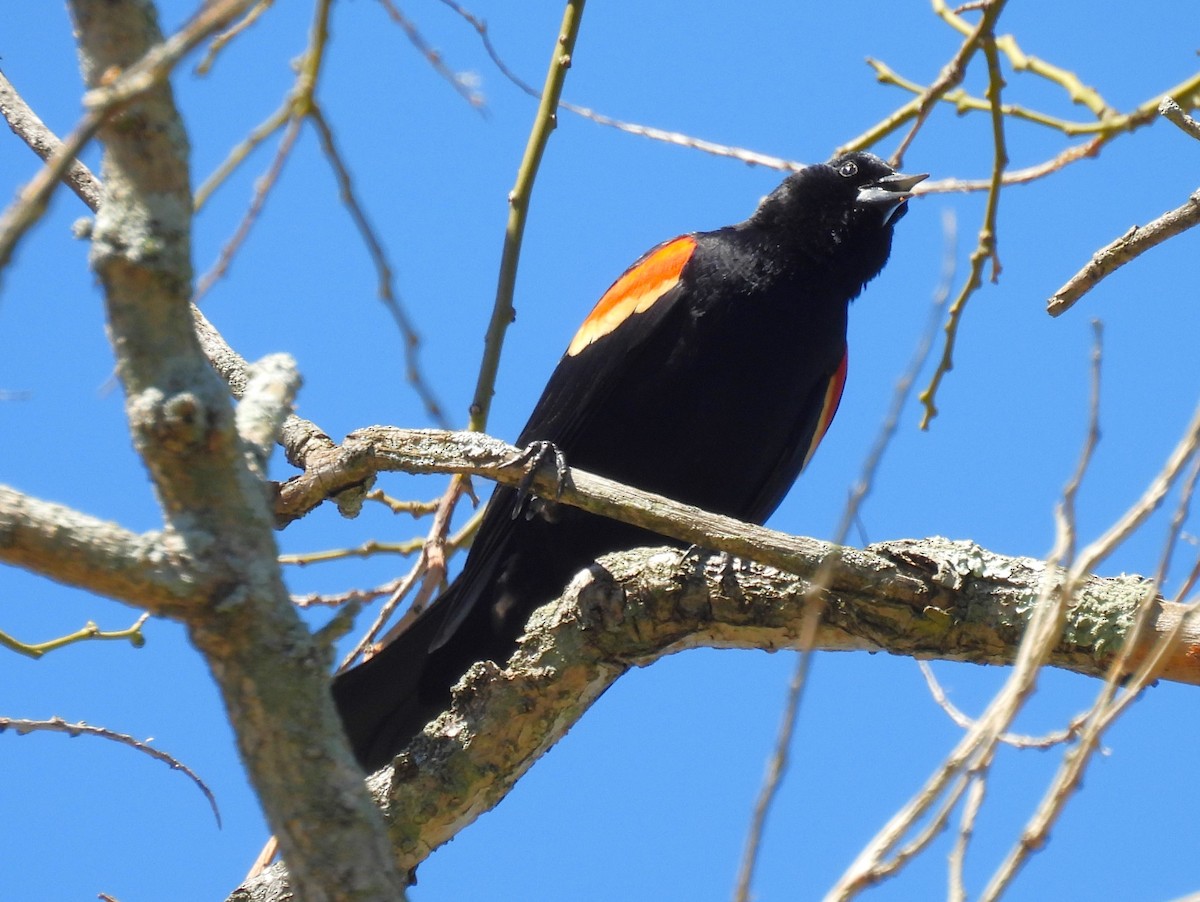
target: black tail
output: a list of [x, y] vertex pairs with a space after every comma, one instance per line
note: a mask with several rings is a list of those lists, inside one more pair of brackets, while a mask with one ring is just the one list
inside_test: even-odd
[[422, 691], [430, 661], [429, 649], [438, 631], [444, 609], [439, 602], [424, 612], [393, 642], [372, 658], [336, 677], [333, 682], [333, 696], [346, 733], [358, 762], [369, 773], [386, 765], [427, 723], [449, 705], [449, 685], [442, 694]]
[[370, 773], [388, 764], [432, 719], [450, 707], [452, 687], [474, 662], [492, 660], [503, 664], [510, 657], [529, 611], [526, 607], [511, 623], [493, 615], [491, 604], [472, 603], [446, 636], [441, 635], [445, 620], [458, 609], [459, 593], [471, 591], [461, 575], [431, 606], [418, 616], [402, 634], [373, 658], [333, 679], [333, 696], [356, 759]]

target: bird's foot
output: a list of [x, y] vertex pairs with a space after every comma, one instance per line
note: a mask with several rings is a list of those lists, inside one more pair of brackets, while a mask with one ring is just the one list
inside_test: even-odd
[[511, 515], [514, 520], [520, 515], [530, 497], [532, 484], [538, 470], [547, 459], [553, 456], [556, 473], [554, 500], [560, 498], [569, 476], [565, 455], [553, 442], [539, 440], [533, 442], [507, 462], [505, 466], [515, 466], [520, 465], [525, 467], [525, 473], [516, 487], [516, 498]]

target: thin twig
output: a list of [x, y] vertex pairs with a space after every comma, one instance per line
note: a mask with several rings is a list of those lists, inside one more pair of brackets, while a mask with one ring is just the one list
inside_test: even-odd
[[[794, 728], [807, 679], [819, 616], [824, 606], [820, 600], [830, 583], [837, 556], [833, 552], [812, 580], [812, 588], [807, 595], [801, 649], [790, 686], [778, 735], [768, 762], [766, 775], [752, 814], [734, 895], [735, 902], [748, 902], [766, 820], [786, 774], [788, 752], [794, 737]], [[927, 327], [922, 334], [911, 361], [895, 387], [891, 405], [863, 465], [861, 475], [854, 485], [833, 539], [834, 545], [839, 546], [844, 542], [869, 493], [885, 452], [895, 435], [901, 415], [917, 375], [926, 362], [934, 334], [953, 283], [956, 257], [957, 229], [953, 212], [947, 211], [943, 218], [944, 248], [942, 277], [936, 289]]]
[[[1006, 858], [997, 869], [981, 897], [986, 902], [997, 899], [1012, 881], [1032, 853], [1043, 846], [1050, 829], [1064, 809], [1068, 799], [1078, 788], [1086, 766], [1097, 749], [1103, 733], [1152, 680], [1176, 642], [1189, 618], [1186, 614], [1161, 638], [1127, 683], [1123, 696], [1111, 702], [1128, 653], [1124, 651], [1118, 658], [1101, 693], [1094, 715], [1085, 726], [1077, 746], [1064, 760], [1040, 804]], [[1071, 587], [1118, 546], [1156, 510], [1171, 487], [1200, 450], [1200, 409], [1199, 405], [1187, 429], [1161, 471], [1144, 493], [1118, 522], [1084, 550], [1073, 564], [1065, 586]], [[1177, 522], [1189, 504], [1196, 484], [1197, 469], [1193, 467], [1186, 483]], [[1134, 629], [1139, 629], [1144, 622], [1143, 613], [1154, 593], [1155, 584], [1150, 582], [1145, 591], [1147, 600], [1141, 607]], [[1173, 524], [1169, 529], [1169, 541], [1178, 533]], [[1137, 641], [1131, 630], [1130, 647]], [[1189, 614], [1195, 612], [1197, 605], [1193, 605]]]
[[819, 617], [806, 615], [802, 629], [803, 650], [799, 655], [784, 702], [782, 716], [772, 753], [768, 759], [766, 773], [752, 812], [734, 893], [734, 902], [748, 902], [768, 815], [776, 798], [788, 766], [788, 754], [795, 732], [795, 725], [811, 662], [811, 650]]
[[[1028, 183], [1056, 173], [1070, 164], [1081, 160], [1095, 157], [1104, 143], [1104, 139], [1097, 137], [1085, 143], [1071, 146], [1062, 151], [1053, 158], [1023, 169], [1005, 171], [1000, 183], [1006, 187]], [[993, 178], [974, 180], [948, 178], [923, 183], [914, 190], [913, 194], [920, 195], [940, 193], [973, 193], [992, 190]]]
[[[585, 0], [567, 0], [537, 112], [509, 201], [509, 212], [493, 311], [485, 338], [485, 346], [469, 415], [468, 430], [481, 433], [486, 427], [505, 333], [514, 316], [513, 299], [522, 239], [536, 175], [556, 119], [555, 114], [579, 30]], [[381, 611], [370, 632], [347, 658], [344, 666], [369, 646], [403, 596], [420, 580], [418, 593], [405, 617], [387, 635], [395, 635], [424, 607], [445, 578], [446, 537], [456, 502], [469, 488], [469, 480], [459, 474], [453, 478], [441, 500], [420, 558], [397, 591]]]
[[212, 194], [249, 156], [252, 151], [278, 129], [285, 128], [284, 136], [267, 172], [256, 184], [254, 196], [234, 235], [225, 245], [215, 266], [199, 280], [195, 300], [203, 296], [215, 281], [226, 273], [234, 255], [247, 237], [297, 140], [304, 120], [310, 121], [316, 130], [323, 152], [333, 171], [342, 201], [363, 240], [377, 273], [378, 296], [398, 326], [403, 343], [407, 380], [417, 393], [431, 421], [444, 428], [450, 427], [443, 408], [432, 389], [424, 379], [419, 363], [420, 338], [394, 287], [394, 274], [382, 241], [367, 217], [354, 189], [352, 176], [337, 146], [334, 134], [315, 97], [328, 42], [332, 0], [318, 0], [308, 45], [299, 65], [296, 80], [283, 104], [231, 151], [227, 158], [196, 192], [196, 208], [200, 208]]
[[1051, 296], [1047, 303], [1047, 312], [1054, 316], [1061, 315], [1106, 277], [1152, 248], [1200, 223], [1200, 189], [1196, 189], [1181, 206], [1169, 211], [1142, 227], [1134, 226], [1119, 238], [1097, 251], [1089, 262]]
[[309, 107], [308, 117], [316, 128], [323, 151], [332, 168], [339, 187], [340, 197], [355, 224], [375, 266], [377, 275], [377, 294], [399, 328], [403, 341], [407, 380], [417, 393], [430, 419], [444, 428], [449, 428], [449, 422], [437, 397], [422, 375], [419, 362], [421, 340], [412, 321], [401, 304], [394, 286], [394, 274], [382, 242], [367, 217], [357, 197], [350, 172], [337, 148], [334, 134], [315, 99]]
[[987, 783], [986, 774], [972, 774], [968, 780], [965, 796], [966, 800], [964, 805], [957, 837], [948, 857], [949, 902], [964, 902], [967, 898], [964, 876], [965, 859], [974, 833], [974, 827], [986, 795]]
[[0, 630], [0, 645], [37, 660], [50, 652], [69, 645], [84, 641], [97, 640], [126, 640], [137, 649], [145, 645], [145, 639], [141, 630], [150, 615], [144, 612], [131, 626], [120, 630], [103, 631], [94, 622], [89, 622], [82, 628], [72, 633], [39, 643], [23, 643], [6, 633]]
[[[1087, 715], [1082, 713], [1069, 721], [1067, 727], [1039, 736], [1006, 732], [999, 737], [999, 741], [1014, 748], [1043, 750], [1074, 740], [1078, 735]], [[957, 726], [964, 730], [970, 729], [976, 721], [964, 713], [950, 700], [927, 661], [918, 659], [917, 663], [931, 696], [935, 702]]]
[[213, 37], [207, 50], [195, 69], [196, 73], [200, 75], [207, 75], [215, 62], [216, 56], [236, 37], [253, 25], [273, 4], [275, 0], [258, 0], [255, 6], [246, 13], [241, 20], [235, 23], [219, 34]]
[[1093, 320], [1093, 342], [1091, 356], [1089, 404], [1089, 415], [1084, 448], [1076, 469], [1064, 489], [1061, 507], [1067, 530], [1064, 556], [1066, 560], [1073, 560], [1076, 552], [1076, 538], [1074, 530], [1075, 516], [1075, 504], [1078, 493], [1100, 440], [1100, 403], [1102, 384], [1103, 342], [1103, 326], [1099, 320]]
[[514, 315], [513, 298], [522, 242], [535, 179], [551, 133], [556, 124], [556, 112], [578, 34], [585, 0], [568, 0], [553, 52], [534, 122], [509, 200], [509, 209], [495, 301], [485, 340], [485, 349], [470, 410], [468, 430], [483, 431], [487, 424], [504, 337]]
[[[982, 45], [985, 37], [993, 41], [995, 25], [1008, 0], [988, 0], [980, 6], [981, 14], [980, 18], [956, 54], [943, 68], [934, 82], [916, 102], [912, 125], [889, 160], [894, 168], [900, 167], [908, 148], [930, 113], [944, 94], [958, 85], [965, 76], [967, 64]], [[935, 11], [944, 6], [940, 0], [934, 0]]]
[[[19, 137], [44, 161], [60, 150], [62, 143], [27, 104], [4, 74], [0, 71], [0, 112], [9, 124], [11, 130]], [[70, 188], [94, 211], [99, 207], [102, 185], [85, 164], [75, 159], [64, 174], [64, 179]]]
[[225, 182], [240, 165], [245, 162], [253, 151], [289, 122], [293, 108], [290, 96], [281, 106], [250, 131], [246, 138], [233, 147], [219, 166], [205, 180], [196, 190], [194, 196], [194, 209], [200, 211], [218, 187]]
[[1200, 123], [1185, 112], [1173, 97], [1167, 95], [1162, 98], [1158, 109], [1158, 113], [1195, 139], [1200, 140]]
[[482, 114], [486, 114], [485, 100], [471, 76], [456, 72], [447, 66], [441, 54], [428, 43], [412, 21], [400, 11], [391, 0], [379, 0], [389, 16], [405, 33], [410, 42], [432, 67], [434, 71], [453, 87], [455, 91], [475, 109]]
[[[1053, 575], [1073, 541], [1073, 506], [1060, 503], [1056, 518], [1056, 540], [1046, 565], [1045, 576], [1016, 655], [1013, 668], [1004, 685], [943, 762], [907, 804], [897, 811], [865, 847], [827, 895], [826, 900], [846, 900], [896, 870], [885, 857], [941, 798], [941, 811], [947, 811], [946, 793], [962, 793], [964, 773], [983, 780], [1002, 737], [1035, 688], [1037, 676], [1058, 639], [1073, 595], [1079, 584], [1074, 566], [1061, 586]], [[1080, 460], [1070, 485], [1077, 485], [1093, 454], [1097, 432], [1089, 427]], [[968, 836], [973, 820], [964, 820], [960, 837]]]
[[[681, 133], [615, 119], [588, 108], [561, 100], [558, 107], [600, 125], [616, 129], [625, 133], [696, 150], [713, 155], [731, 158], [752, 165], [758, 165], [783, 171], [796, 171], [804, 167], [802, 163], [738, 147], [716, 143]], [[542, 94], [512, 70], [497, 51], [490, 38], [487, 23], [453, 0], [441, 1], [466, 21], [478, 33], [486, 52], [503, 76], [521, 91], [539, 100]]]
[[323, 563], [354, 558], [364, 558], [382, 554], [395, 554], [407, 557], [420, 551], [424, 543], [424, 537], [400, 542], [382, 542], [374, 539], [368, 540], [353, 548], [326, 549], [322, 551], [279, 555], [277, 559], [281, 565], [296, 565], [302, 567], [318, 563]]
[[234, 257], [243, 245], [264, 207], [269, 194], [277, 183], [282, 170], [298, 139], [302, 119], [289, 119], [274, 156], [265, 173], [256, 182], [251, 201], [232, 235], [223, 245], [215, 264], [198, 279], [192, 300], [197, 305], [216, 282], [227, 274]]
[[918, 396], [924, 408], [920, 428], [926, 431], [937, 413], [936, 393], [944, 377], [953, 367], [953, 355], [958, 331], [968, 300], [982, 285], [984, 265], [990, 260], [992, 264], [992, 282], [997, 280], [1000, 268], [997, 246], [997, 216], [1004, 171], [1008, 162], [1004, 130], [1004, 119], [1001, 110], [1001, 91], [1003, 80], [1000, 73], [993, 39], [990, 33], [980, 40], [988, 65], [989, 77], [987, 95], [992, 105], [993, 147], [993, 167], [984, 216], [977, 243], [969, 258], [969, 271], [967, 280], [948, 310], [942, 356], [928, 385]]
[[21, 189], [16, 200], [0, 215], [0, 270], [7, 266], [19, 241], [43, 214], [53, 191], [73, 165], [82, 150], [108, 118], [123, 106], [160, 83], [192, 48], [244, 10], [253, 0], [211, 0], [175, 34], [150, 48], [142, 58], [122, 72], [111, 82], [84, 95], [85, 113], [56, 150], [52, 151], [41, 170]]
[[397, 499], [388, 495], [381, 489], [376, 489], [369, 492], [364, 496], [365, 500], [373, 501], [384, 505], [393, 513], [408, 513], [415, 519], [434, 513], [437, 509], [439, 501], [409, 501]]
[[166, 764], [172, 769], [183, 773], [199, 788], [209, 803], [219, 828], [221, 824], [221, 817], [214, 794], [197, 774], [176, 758], [128, 735], [80, 722], [71, 723], [58, 716], [45, 720], [32, 720], [0, 716], [0, 732], [12, 728], [19, 736], [34, 732], [54, 732], [66, 734], [72, 738], [83, 735], [95, 736], [123, 744]]
[[312, 593], [302, 596], [292, 595], [291, 599], [292, 603], [299, 607], [341, 607], [351, 604], [364, 605], [376, 599], [393, 593], [400, 581], [393, 580], [382, 586], [367, 590], [355, 589], [333, 595], [324, 595], [317, 593]]

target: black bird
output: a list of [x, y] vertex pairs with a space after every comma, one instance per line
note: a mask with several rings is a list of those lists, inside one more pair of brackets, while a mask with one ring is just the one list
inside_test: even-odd
[[[909, 192], [925, 175], [900, 175], [874, 154], [850, 153], [792, 174], [740, 225], [677, 237], [650, 250], [613, 284], [584, 321], [554, 372], [517, 443], [551, 442], [570, 465], [721, 514], [760, 524], [774, 511], [813, 453], [836, 412], [847, 372], [846, 325], [849, 304], [883, 267], [890, 253], [893, 227], [905, 212]], [[334, 681], [334, 697], [356, 756], [367, 771], [384, 766], [434, 717], [449, 706], [451, 687], [475, 661], [506, 662], [532, 610], [559, 595], [573, 576], [606, 552], [665, 542], [655, 534], [575, 509], [534, 500], [515, 518], [516, 489], [496, 487], [460, 577], [394, 643]]]

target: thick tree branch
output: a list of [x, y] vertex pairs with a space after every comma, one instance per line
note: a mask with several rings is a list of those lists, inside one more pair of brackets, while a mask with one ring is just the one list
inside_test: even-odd
[[[782, 649], [797, 647], [810, 577], [826, 558], [827, 545], [797, 539], [807, 563], [796, 577], [762, 565], [726, 566], [720, 556], [683, 555], [675, 549], [642, 549], [609, 556], [574, 581], [563, 598], [536, 611], [518, 650], [503, 670], [491, 663], [476, 664], [456, 687], [452, 711], [442, 715], [398, 758], [394, 772], [382, 771], [370, 783], [387, 815], [401, 865], [412, 867], [501, 799], [539, 756], [552, 746], [613, 681], [630, 668], [691, 647]], [[917, 657], [995, 664], [1011, 664], [1045, 579], [1061, 584], [1066, 575], [1034, 559], [1003, 557], [970, 543], [935, 539], [883, 543], [864, 550], [842, 549], [827, 593], [825, 613], [814, 647], [825, 650], [880, 650]], [[1088, 578], [1070, 606], [1066, 626], [1049, 659], [1050, 665], [1101, 678], [1115, 658], [1139, 604], [1150, 604], [1152, 629], [1139, 639], [1137, 658], [1179, 625], [1186, 608], [1148, 593], [1149, 584], [1136, 576]], [[1200, 621], [1189, 617], [1160, 676], [1200, 686]], [[278, 889], [287, 876], [276, 870], [241, 898], [257, 898], [267, 883]]]
[[159, 615], [180, 617], [196, 588], [197, 576], [187, 559], [185, 547], [177, 536], [151, 533], [141, 535], [58, 504], [39, 500], [0, 484], [0, 560], [62, 583], [130, 603]]
[[[120, 113], [97, 131], [104, 146], [103, 193], [93, 233], [90, 261], [104, 292], [108, 323], [135, 447], [147, 466], [170, 535], [181, 543], [201, 578], [182, 613], [193, 643], [206, 657], [232, 723], [243, 762], [296, 879], [296, 894], [307, 900], [402, 897], [404, 882], [394, 867], [378, 815], [362, 787], [327, 690], [328, 661], [292, 607], [277, 566], [271, 515], [253, 451], [238, 433], [229, 394], [201, 351], [190, 311], [192, 198], [188, 174], [188, 141], [165, 76], [183, 48], [178, 36], [164, 42], [150, 0], [71, 0], [84, 77], [92, 89], [84, 104], [127, 103]], [[253, 395], [276, 423], [286, 401], [288, 378], [263, 377]], [[238, 2], [209, 3], [197, 18], [235, 12]], [[262, 432], [249, 416], [243, 424], [259, 440]], [[274, 394], [285, 400], [272, 404], [266, 397]]]

